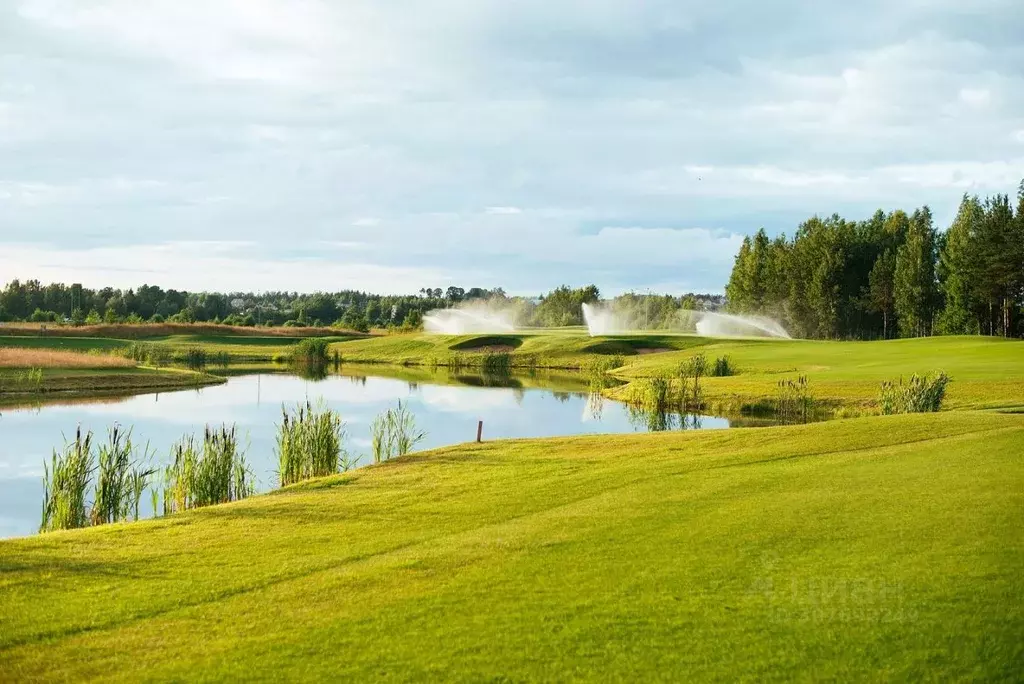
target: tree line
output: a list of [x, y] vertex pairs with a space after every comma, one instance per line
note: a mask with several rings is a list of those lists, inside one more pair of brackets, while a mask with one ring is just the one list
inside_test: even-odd
[[[333, 326], [363, 331], [373, 328], [419, 329], [424, 315], [432, 310], [479, 303], [511, 313], [520, 325], [543, 327], [583, 325], [582, 304], [599, 302], [602, 297], [596, 284], [573, 288], [564, 285], [536, 298], [508, 296], [502, 288], [422, 288], [412, 295], [384, 295], [348, 290], [331, 293], [264, 292], [187, 292], [150, 285], [126, 289], [106, 288], [92, 289], [76, 284], [53, 283], [44, 285], [37, 280], [12, 280], [0, 292], [0, 321], [55, 322], [79, 325], [106, 323], [200, 323], [205, 322], [244, 326]], [[668, 327], [679, 309], [717, 309], [725, 302], [722, 296], [690, 293], [683, 296], [624, 294], [612, 300], [617, 312], [626, 312], [643, 327]]]
[[796, 336], [822, 338], [883, 338], [949, 334], [1024, 335], [1024, 183], [1020, 182], [1015, 210], [1007, 194], [998, 194], [984, 198], [964, 194], [953, 223], [944, 231], [936, 230], [929, 206], [920, 207], [909, 214], [902, 210], [878, 211], [868, 220], [850, 221], [836, 214], [825, 219], [815, 216], [800, 224], [791, 240], [783, 234], [771, 240], [763, 230], [744, 240], [737, 255], [726, 290], [729, 311], [774, 317]]

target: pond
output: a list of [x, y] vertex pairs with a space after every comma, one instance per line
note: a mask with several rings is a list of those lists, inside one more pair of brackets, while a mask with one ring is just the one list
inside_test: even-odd
[[[412, 370], [375, 368], [364, 370], [347, 368], [318, 381], [292, 375], [267, 373], [232, 377], [224, 384], [196, 390], [68, 402], [24, 408], [0, 409], [0, 537], [30, 535], [38, 530], [43, 500], [43, 465], [66, 436], [73, 436], [77, 426], [94, 432], [98, 441], [104, 440], [108, 429], [115, 424], [132, 428], [135, 442], [150, 445], [153, 465], [163, 466], [168, 460], [171, 445], [186, 434], [201, 434], [204, 425], [236, 424], [246, 449], [246, 460], [256, 476], [260, 492], [277, 487], [275, 437], [283, 406], [322, 399], [341, 414], [346, 424], [346, 450], [365, 464], [370, 460], [370, 421], [400, 400], [406, 402], [427, 435], [418, 450], [475, 440], [478, 419], [483, 421], [483, 440], [675, 429], [717, 429], [729, 427], [729, 420], [718, 417], [639, 414], [625, 405], [589, 392], [585, 381], [576, 376], [535, 375], [503, 377], [437, 374]], [[152, 514], [148, 495], [141, 502], [147, 516]]]

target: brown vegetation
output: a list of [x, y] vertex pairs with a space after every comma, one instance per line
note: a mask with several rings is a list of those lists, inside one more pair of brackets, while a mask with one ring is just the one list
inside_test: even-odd
[[0, 325], [0, 335], [21, 336], [92, 337], [126, 339], [131, 339], [177, 335], [201, 335], [267, 337], [317, 337], [342, 335], [365, 336], [365, 334], [338, 328], [312, 327], [248, 327], [201, 323], [192, 324], [182, 323], [103, 324], [86, 326], [78, 326], [31, 323], [9, 323]]
[[121, 357], [41, 349], [0, 347], [0, 368], [67, 368], [84, 369], [134, 367], [134, 363], [128, 359]]

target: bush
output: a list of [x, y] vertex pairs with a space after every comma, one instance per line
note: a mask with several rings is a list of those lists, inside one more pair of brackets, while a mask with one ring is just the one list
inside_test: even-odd
[[949, 378], [944, 372], [937, 372], [927, 376], [912, 375], [909, 382], [904, 384], [902, 377], [898, 382], [883, 382], [880, 391], [879, 402], [883, 415], [914, 413], [936, 412], [940, 410], [944, 397]]
[[297, 362], [308, 364], [326, 365], [330, 359], [329, 352], [330, 344], [327, 340], [320, 338], [304, 338], [294, 345], [292, 352], [292, 359]]
[[727, 356], [717, 358], [711, 371], [711, 375], [714, 377], [727, 377], [735, 374], [735, 369], [732, 365], [728, 356]]

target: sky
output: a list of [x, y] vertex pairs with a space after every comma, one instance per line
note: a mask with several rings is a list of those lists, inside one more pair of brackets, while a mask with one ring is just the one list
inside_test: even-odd
[[741, 239], [763, 226], [771, 234], [789, 232], [813, 214], [866, 218], [875, 210], [931, 205], [940, 228], [947, 226], [963, 193], [1014, 193], [1024, 172], [1024, 6], [1019, 0], [708, 1], [672, 0], [337, 0], [1, 0], [0, 5], [0, 283], [17, 278], [129, 287], [146, 283], [191, 290], [360, 290], [411, 294], [423, 287], [503, 287], [510, 293], [534, 295], [561, 284], [597, 284], [606, 295], [630, 290], [722, 292]]

